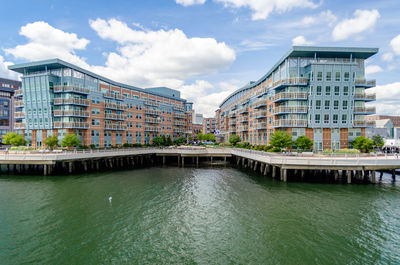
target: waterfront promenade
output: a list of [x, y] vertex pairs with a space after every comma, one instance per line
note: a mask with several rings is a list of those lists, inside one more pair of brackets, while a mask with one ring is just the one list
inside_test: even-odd
[[323, 176], [334, 180], [345, 179], [347, 183], [351, 183], [355, 180], [366, 182], [376, 183], [376, 171], [391, 171], [395, 179], [395, 170], [400, 168], [400, 160], [397, 156], [387, 155], [367, 155], [361, 154], [353, 155], [315, 155], [307, 153], [302, 154], [292, 153], [282, 154], [235, 148], [129, 148], [127, 149], [115, 149], [51, 152], [10, 151], [0, 153], [0, 164], [4, 165], [6, 173], [21, 173], [29, 171], [34, 172], [42, 171], [44, 175], [63, 173], [73, 174], [76, 170], [85, 172], [106, 169], [113, 169], [122, 168], [127, 169], [139, 166], [148, 166], [172, 164], [184, 167], [189, 165], [197, 167], [201, 164], [214, 165], [225, 165], [229, 163], [238, 167], [251, 169], [260, 173], [285, 182], [290, 178], [307, 180], [308, 177]]

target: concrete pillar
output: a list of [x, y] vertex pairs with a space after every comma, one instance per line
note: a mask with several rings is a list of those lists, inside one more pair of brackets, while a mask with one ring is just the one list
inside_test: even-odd
[[276, 166], [272, 166], [272, 178], [275, 178], [276, 176]]
[[96, 160], [96, 170], [99, 171], [99, 160]]
[[339, 175], [339, 174], [338, 170], [334, 170], [333, 172], [334, 176], [334, 180], [337, 181], [338, 181]]
[[305, 171], [306, 170], [301, 170], [301, 179], [304, 179]]
[[185, 160], [184, 162], [184, 157], [182, 155], [182, 168], [184, 168], [184, 164]]
[[198, 169], [199, 165], [199, 158], [200, 157], [196, 156], [196, 166]]
[[164, 167], [166, 163], [166, 156], [162, 156], [162, 161]]
[[69, 172], [71, 175], [73, 168], [73, 162], [71, 162], [73, 161], [69, 162]]
[[212, 166], [213, 161], [213, 157], [212, 156], [210, 158], [211, 164]]
[[45, 165], [47, 164], [43, 165], [43, 175], [46, 176], [47, 176], [47, 165]]
[[240, 163], [240, 158], [238, 157], [236, 157], [236, 162], [238, 167]]
[[382, 169], [380, 172], [380, 180], [382, 180], [383, 174], [384, 173]]
[[83, 161], [84, 172], [85, 171], [86, 173], [88, 168], [87, 167], [87, 161]]
[[257, 169], [258, 161], [256, 161], [254, 162], [254, 166], [253, 170], [256, 171]]
[[264, 175], [267, 175], [269, 173], [269, 169], [270, 165], [266, 164], [265, 163], [264, 172], [263, 171]]
[[242, 157], [241, 159], [242, 161], [242, 167], [244, 167], [245, 163], [245, 158]]
[[394, 168], [392, 171], [392, 179], [395, 180], [396, 178], [396, 173]]
[[178, 167], [180, 167], [180, 156], [178, 154], [177, 158], [178, 162]]
[[288, 169], [283, 169], [282, 174], [283, 172], [283, 177], [282, 178], [283, 182], [287, 182], [287, 173]]
[[262, 174], [264, 171], [265, 164], [263, 163], [261, 163], [260, 166], [260, 173]]
[[348, 169], [346, 173], [347, 173], [347, 183], [350, 184], [351, 184], [351, 180], [352, 176], [350, 175], [352, 175], [350, 171]]
[[373, 170], [371, 172], [371, 182], [372, 184], [376, 184], [376, 172], [377, 171]]

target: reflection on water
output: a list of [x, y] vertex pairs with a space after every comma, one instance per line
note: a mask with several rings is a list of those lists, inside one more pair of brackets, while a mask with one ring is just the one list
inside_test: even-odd
[[382, 185], [337, 185], [294, 183], [282, 183], [233, 169], [206, 169], [153, 168], [138, 170], [67, 177], [13, 177], [0, 179], [0, 264], [118, 264], [122, 263], [155, 264], [225, 264], [230, 263], [257, 264], [400, 264], [400, 186], [392, 183], [389, 175], [384, 177]]

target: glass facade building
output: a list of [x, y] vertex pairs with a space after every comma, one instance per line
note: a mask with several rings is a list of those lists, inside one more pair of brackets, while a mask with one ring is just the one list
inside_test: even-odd
[[230, 134], [238, 134], [242, 140], [254, 145], [269, 144], [269, 137], [276, 130], [283, 130], [291, 134], [294, 140], [298, 137], [304, 135], [314, 140], [314, 150], [346, 148], [355, 137], [365, 135], [365, 128], [374, 126], [374, 122], [365, 119], [365, 115], [375, 113], [375, 108], [366, 103], [376, 100], [376, 94], [367, 93], [367, 89], [376, 86], [375, 80], [365, 80], [365, 60], [378, 52], [376, 48], [315, 47], [293, 46], [291, 50], [280, 59], [269, 72], [256, 82], [252, 82], [234, 92], [221, 103], [216, 115], [218, 127], [227, 140]]
[[16, 120], [14, 124], [15, 130], [22, 134], [34, 147], [40, 147], [47, 136], [56, 134], [60, 140], [68, 133], [74, 133], [80, 137], [82, 145], [101, 147], [115, 146], [129, 143], [152, 144], [153, 138], [159, 135], [169, 136], [173, 139], [189, 134], [192, 130], [192, 104], [181, 98], [179, 91], [164, 87], [148, 88], [144, 89], [115, 82], [71, 64], [58, 59], [9, 66], [9, 69], [22, 74], [22, 91], [15, 96]]
[[19, 81], [1, 78], [0, 79], [0, 142], [2, 141], [2, 137], [9, 132], [13, 131], [14, 113], [14, 94], [17, 94], [21, 92], [20, 87], [21, 89], [21, 82]]

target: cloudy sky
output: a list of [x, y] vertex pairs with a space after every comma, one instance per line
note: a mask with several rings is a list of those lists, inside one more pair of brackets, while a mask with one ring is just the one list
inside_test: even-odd
[[232, 92], [252, 80], [256, 80], [266, 73], [285, 52], [293, 45], [340, 46], [377, 47], [381, 51], [367, 62], [367, 79], [377, 79], [378, 87], [371, 89], [377, 93], [377, 112], [383, 114], [400, 114], [400, 0], [394, 0], [240, 0], [192, 0], [74, 1], [24, 1], [3, 1], [0, 19], [0, 77], [19, 78], [16, 74], [7, 70], [7, 66], [11, 64], [53, 58], [60, 58], [117, 81], [140, 87], [165, 86], [180, 90], [185, 98], [195, 103], [195, 109], [206, 116], [212, 116], [222, 100]]

